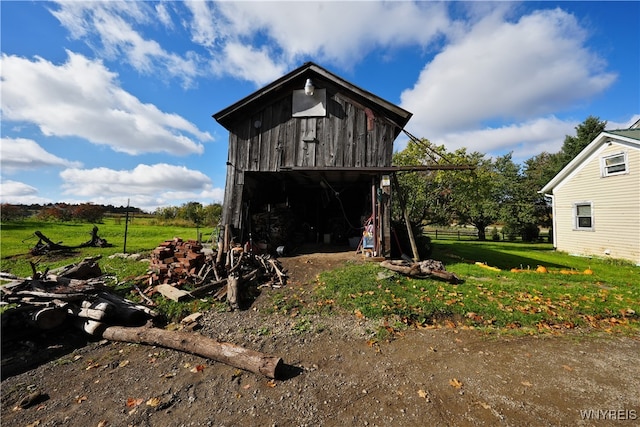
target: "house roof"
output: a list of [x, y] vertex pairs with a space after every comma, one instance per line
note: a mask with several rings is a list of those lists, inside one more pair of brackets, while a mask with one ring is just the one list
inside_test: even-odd
[[572, 174], [576, 170], [594, 153], [601, 148], [604, 144], [612, 142], [632, 148], [640, 150], [640, 128], [632, 128], [628, 129], [622, 129], [603, 131], [554, 177], [538, 192], [546, 195], [550, 192]]
[[229, 131], [237, 120], [263, 107], [274, 99], [289, 95], [293, 89], [302, 89], [306, 79], [311, 78], [317, 87], [321, 87], [323, 83], [335, 86], [344, 92], [348, 92], [351, 96], [372, 110], [386, 118], [398, 127], [397, 134], [402, 130], [411, 117], [411, 113], [347, 81], [312, 62], [307, 62], [298, 68], [222, 110], [211, 116]]

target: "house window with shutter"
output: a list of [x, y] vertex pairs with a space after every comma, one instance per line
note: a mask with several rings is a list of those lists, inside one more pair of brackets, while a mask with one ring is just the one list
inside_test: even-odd
[[574, 206], [574, 210], [575, 230], [593, 230], [593, 208], [591, 202], [583, 202], [581, 203], [576, 203]]
[[626, 173], [628, 171], [627, 162], [627, 157], [625, 152], [607, 156], [602, 158], [602, 171], [603, 177], [622, 174]]

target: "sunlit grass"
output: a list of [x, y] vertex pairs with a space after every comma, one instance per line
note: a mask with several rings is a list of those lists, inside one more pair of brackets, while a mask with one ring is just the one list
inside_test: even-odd
[[177, 237], [184, 239], [197, 239], [198, 232], [211, 231], [207, 229], [176, 225], [163, 225], [146, 218], [135, 218], [127, 225], [125, 249], [125, 222], [112, 218], [107, 218], [104, 223], [98, 224], [98, 236], [106, 240], [112, 246], [103, 248], [90, 247], [71, 250], [69, 257], [62, 258], [54, 254], [35, 257], [30, 256], [30, 250], [39, 242], [34, 233], [39, 231], [52, 241], [70, 247], [76, 247], [90, 240], [93, 224], [68, 222], [24, 221], [3, 223], [0, 230], [0, 268], [22, 278], [32, 274], [30, 262], [37, 263], [40, 270], [45, 267], [50, 269], [80, 261], [85, 257], [101, 256], [106, 259], [101, 263], [107, 271], [114, 271], [123, 277], [140, 274], [144, 271], [145, 266], [126, 260], [106, 260], [111, 254], [124, 252], [148, 254], [163, 241]]
[[[640, 327], [640, 268], [621, 261], [579, 258], [556, 252], [549, 245], [483, 242], [436, 242], [433, 258], [445, 261], [447, 270], [455, 273], [465, 281], [457, 285], [430, 279], [417, 279], [390, 272], [376, 264], [369, 263], [348, 265], [340, 269], [321, 274], [317, 291], [318, 300], [333, 300], [340, 309], [397, 324], [425, 327], [444, 324], [478, 328], [538, 331], [555, 331], [579, 328], [597, 328], [620, 331], [638, 331]], [[535, 271], [538, 265], [545, 266], [549, 272], [541, 273]], [[478, 262], [497, 268], [501, 271], [484, 268]], [[512, 267], [520, 270], [512, 273]]]

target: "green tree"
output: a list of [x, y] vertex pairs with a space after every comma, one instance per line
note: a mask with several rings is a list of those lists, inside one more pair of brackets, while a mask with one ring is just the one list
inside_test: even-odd
[[466, 164], [474, 166], [474, 170], [441, 171], [440, 177], [447, 188], [447, 195], [445, 203], [449, 210], [457, 219], [459, 223], [472, 225], [477, 228], [479, 240], [486, 240], [486, 228], [497, 221], [500, 217], [502, 193], [502, 187], [496, 165], [489, 159], [485, 158], [483, 154], [477, 152], [467, 153], [465, 147], [448, 156], [456, 164]]
[[178, 209], [178, 217], [192, 222], [199, 226], [203, 222], [204, 214], [203, 207], [201, 203], [192, 201], [184, 204]]
[[[439, 176], [440, 171], [434, 170], [422, 171], [406, 171], [397, 174], [398, 182], [402, 193], [405, 197], [406, 207], [411, 224], [449, 224], [452, 216], [443, 203], [448, 190]], [[394, 154], [393, 164], [397, 166], [435, 166], [442, 157], [446, 155], [446, 150], [444, 146], [437, 146], [424, 139], [420, 140], [411, 140], [405, 149]], [[398, 196], [393, 199], [393, 219], [402, 220], [401, 209], [398, 202]]]
[[217, 226], [220, 222], [221, 217], [222, 213], [222, 204], [209, 204], [202, 209], [203, 216], [202, 220], [203, 224], [210, 226]]
[[607, 123], [606, 121], [602, 121], [597, 117], [593, 116], [589, 116], [584, 122], [576, 126], [576, 135], [574, 136], [566, 135], [563, 145], [559, 154], [559, 159], [560, 163], [557, 166], [556, 173], [570, 162], [581, 151], [591, 142], [593, 141], [598, 134], [605, 130]]

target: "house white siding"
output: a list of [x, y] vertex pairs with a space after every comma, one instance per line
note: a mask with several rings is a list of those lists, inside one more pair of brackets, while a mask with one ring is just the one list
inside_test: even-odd
[[[640, 265], [640, 149], [612, 142], [604, 144], [589, 157], [553, 190], [554, 204], [555, 245], [558, 250], [579, 255], [628, 259]], [[603, 175], [602, 158], [624, 152], [627, 157], [627, 169], [625, 173], [608, 176]], [[591, 227], [586, 227], [588, 220], [581, 223], [583, 227], [579, 229], [576, 218], [576, 204], [591, 206]], [[582, 208], [582, 213], [589, 210]]]

